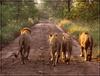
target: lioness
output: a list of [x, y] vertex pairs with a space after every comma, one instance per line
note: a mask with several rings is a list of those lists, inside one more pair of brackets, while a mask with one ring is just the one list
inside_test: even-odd
[[22, 63], [25, 64], [25, 60], [28, 59], [30, 49], [31, 35], [31, 30], [29, 28], [25, 27], [26, 28], [21, 29], [20, 33], [21, 31], [21, 34], [19, 40], [19, 52], [18, 53], [20, 54]]
[[[83, 60], [87, 61], [91, 61], [92, 55], [93, 41], [93, 39], [91, 35], [87, 32], [85, 32], [81, 33], [81, 35], [79, 36], [79, 40], [81, 48], [81, 55], [79, 55], [83, 57], [84, 55], [85, 59]], [[89, 47], [89, 51], [88, 49]]]
[[49, 41], [51, 52], [50, 50], [51, 58], [51, 62], [52, 60], [54, 67], [58, 61], [58, 60], [60, 56], [61, 44], [60, 39], [59, 41], [58, 34], [56, 33], [52, 34], [50, 34], [49, 37]]
[[[68, 61], [66, 62], [69, 63], [71, 57], [72, 47], [72, 41], [70, 35], [69, 35], [65, 33], [63, 33], [62, 40], [62, 51], [61, 49], [62, 53], [62, 58], [64, 62]], [[68, 59], [66, 59], [66, 55], [68, 52]]]

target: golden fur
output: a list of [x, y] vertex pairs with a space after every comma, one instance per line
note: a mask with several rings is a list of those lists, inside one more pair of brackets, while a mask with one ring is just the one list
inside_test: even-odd
[[31, 37], [31, 30], [28, 28], [25, 28], [21, 29], [20, 33], [21, 32], [19, 40], [19, 53], [21, 56], [21, 60], [23, 64], [25, 63], [25, 59], [28, 59], [30, 49]]
[[58, 38], [58, 34], [54, 33], [56, 34], [53, 34], [49, 35], [49, 41], [51, 52], [50, 50], [51, 58], [51, 62], [52, 60], [54, 67], [58, 61], [58, 60], [60, 56], [61, 43], [59, 39]]
[[[69, 35], [65, 33], [62, 34], [61, 35], [59, 34], [53, 34], [49, 35], [49, 41], [51, 52], [50, 51], [51, 55], [51, 60], [53, 63], [53, 65], [57, 65], [55, 64], [58, 63], [58, 60], [60, 56], [61, 58], [64, 62], [67, 60], [69, 64], [69, 62], [71, 57], [72, 47], [72, 43], [70, 35]], [[66, 54], [68, 51], [68, 59], [66, 59]]]
[[90, 61], [92, 57], [92, 53], [93, 43], [93, 39], [91, 35], [87, 32], [85, 32], [81, 33], [81, 35], [79, 36], [79, 40], [81, 48], [81, 55], [79, 56], [84, 56], [85, 57], [85, 61], [89, 60]]
[[[62, 53], [62, 58], [64, 62], [68, 61], [66, 62], [69, 63], [71, 57], [72, 47], [72, 41], [70, 35], [69, 35], [65, 33], [63, 33], [62, 40], [62, 51], [61, 49]], [[66, 57], [66, 53], [68, 53], [68, 60]]]

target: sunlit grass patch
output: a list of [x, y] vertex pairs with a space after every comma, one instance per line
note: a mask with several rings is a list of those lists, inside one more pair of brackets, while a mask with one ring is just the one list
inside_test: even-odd
[[[71, 33], [78, 32], [76, 31], [80, 32], [89, 31], [91, 29], [89, 27], [77, 25], [73, 24], [72, 26], [68, 28], [69, 32]], [[83, 29], [83, 27], [84, 27], [84, 28]]]
[[60, 27], [66, 27], [70, 25], [71, 23], [71, 21], [66, 19], [63, 19], [59, 21], [58, 24]]

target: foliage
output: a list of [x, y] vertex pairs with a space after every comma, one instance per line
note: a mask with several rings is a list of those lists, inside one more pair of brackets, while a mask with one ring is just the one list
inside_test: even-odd
[[[72, 0], [74, 1], [71, 0], [70, 9], [71, 7], [70, 13], [68, 10], [68, 2], [67, 4], [66, 0], [56, 0], [58, 1], [54, 0], [55, 1], [50, 0], [52, 1], [46, 0], [48, 2], [44, 3], [47, 4], [44, 6], [49, 6], [47, 8], [48, 10], [52, 10], [53, 11], [52, 16], [53, 14], [53, 17], [60, 18], [64, 19], [63, 18], [71, 19], [75, 20], [73, 19], [80, 19], [85, 21], [89, 21], [94, 20], [98, 18], [100, 18], [100, 7], [99, 9], [100, 5], [100, 1], [99, 3], [98, 0], [95, 0], [91, 3], [88, 2], [90, 1], [82, 0]], [[48, 9], [49, 8], [51, 9]]]
[[17, 36], [18, 36], [19, 30], [24, 27], [26, 26], [30, 27], [30, 25], [32, 25], [38, 21], [39, 14], [37, 9], [36, 8], [34, 4], [35, 3], [31, 1], [31, 2], [22, 1], [18, 2], [14, 1], [9, 2], [11, 1], [7, 2], [3, 2], [1, 5], [0, 3], [0, 27], [1, 25], [0, 30], [0, 43], [4, 43], [2, 44], [6, 43], [5, 44], [10, 42], [12, 40]]

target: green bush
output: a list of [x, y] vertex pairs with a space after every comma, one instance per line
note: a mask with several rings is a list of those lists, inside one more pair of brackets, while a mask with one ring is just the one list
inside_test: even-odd
[[[6, 2], [1, 5], [0, 3], [0, 15], [1, 13], [0, 18], [0, 27], [1, 25], [0, 30], [0, 44], [3, 43], [1, 44], [6, 44], [13, 40], [14, 39], [19, 35], [19, 30], [22, 28], [28, 26], [26, 27], [31, 27], [33, 25], [38, 22], [38, 17], [39, 17], [38, 13], [39, 15], [38, 11], [34, 5], [34, 3], [30, 2], [18, 2], [20, 3], [16, 2], [8, 2], [6, 3]], [[27, 19], [31, 18], [31, 22], [29, 22], [29, 20]]]

